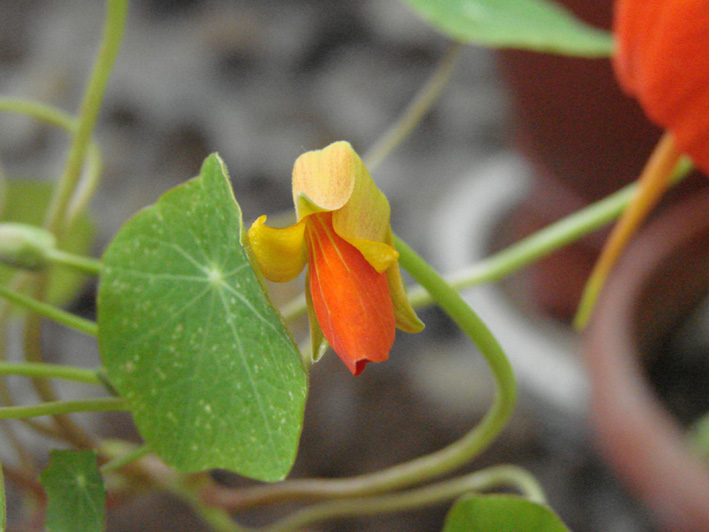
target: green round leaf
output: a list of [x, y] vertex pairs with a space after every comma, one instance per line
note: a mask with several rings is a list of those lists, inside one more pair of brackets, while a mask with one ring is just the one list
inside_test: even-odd
[[[53, 191], [52, 184], [48, 182], [27, 180], [6, 180], [4, 188], [5, 200], [0, 221], [21, 223], [38, 226], [42, 225]], [[86, 275], [65, 267], [55, 266], [49, 268], [49, 286], [47, 294], [47, 301], [60, 306], [69, 303], [77, 293], [86, 279]], [[94, 243], [95, 227], [86, 213], [80, 215], [57, 244], [57, 248], [80, 255], [86, 255]], [[7, 284], [19, 270], [0, 264], [0, 284]]]
[[48, 499], [46, 522], [46, 529], [55, 532], [99, 532], [105, 529], [105, 490], [99, 471], [95, 451], [53, 450], [50, 454], [49, 466], [41, 473], [41, 482], [47, 493]]
[[244, 248], [241, 212], [234, 198], [222, 160], [214, 154], [205, 161], [200, 176], [165, 193], [156, 204], [137, 214], [123, 226], [105, 252], [98, 296], [99, 349], [111, 382], [132, 407], [135, 421], [143, 437], [166, 462], [183, 471], [225, 468], [253, 478], [270, 481], [282, 479], [293, 466], [302, 425], [307, 388], [307, 375], [294, 342], [268, 298]]
[[529, 500], [507, 495], [471, 495], [463, 497], [456, 502], [446, 518], [443, 532], [569, 532], [569, 530], [549, 507]]
[[422, 17], [433, 26], [450, 37], [463, 42], [497, 48], [517, 48], [575, 56], [598, 57], [611, 55], [613, 48], [612, 36], [607, 32], [583, 23], [570, 12], [551, 0], [404, 0]]

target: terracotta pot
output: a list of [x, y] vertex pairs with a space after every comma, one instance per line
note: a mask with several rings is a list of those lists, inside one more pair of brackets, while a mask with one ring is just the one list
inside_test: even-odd
[[592, 383], [591, 416], [601, 452], [629, 488], [641, 498], [664, 530], [688, 532], [709, 531], [709, 466], [688, 448], [682, 429], [653, 392], [643, 367], [643, 361], [709, 292], [709, 191], [705, 190], [675, 206], [658, 218], [641, 233], [624, 255], [621, 262], [608, 280], [584, 339], [585, 358]]

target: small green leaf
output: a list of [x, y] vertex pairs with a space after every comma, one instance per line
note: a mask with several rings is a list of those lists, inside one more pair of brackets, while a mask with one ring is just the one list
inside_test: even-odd
[[200, 176], [165, 193], [156, 204], [137, 214], [123, 226], [106, 251], [98, 296], [99, 348], [111, 382], [132, 405], [135, 422], [144, 439], [166, 462], [183, 471], [225, 468], [259, 480], [274, 481], [285, 477], [294, 462], [301, 430], [308, 380], [296, 345], [267, 297], [244, 248], [241, 212], [234, 198], [223, 163], [215, 154], [205, 160]]
[[573, 56], [598, 57], [611, 55], [613, 48], [612, 36], [607, 32], [583, 23], [570, 12], [551, 0], [403, 0], [430, 24], [450, 37], [463, 42], [497, 48], [518, 48]]
[[41, 482], [48, 495], [46, 529], [53, 532], [98, 532], [105, 529], [105, 491], [98, 467], [95, 451], [52, 450], [50, 454], [49, 466], [41, 473]]
[[544, 505], [514, 496], [506, 495], [468, 495], [458, 500], [447, 515], [443, 532], [569, 532], [569, 530], [550, 508]]
[[[15, 222], [41, 226], [52, 194], [52, 184], [47, 182], [26, 180], [6, 180], [3, 192], [6, 197], [0, 220], [4, 222]], [[49, 268], [49, 284], [47, 301], [60, 306], [69, 303], [77, 293], [87, 276], [68, 268], [55, 266]], [[81, 214], [57, 244], [57, 248], [80, 255], [86, 255], [94, 242], [94, 226], [87, 214]], [[6, 284], [19, 271], [12, 267], [0, 265], [0, 284]]]

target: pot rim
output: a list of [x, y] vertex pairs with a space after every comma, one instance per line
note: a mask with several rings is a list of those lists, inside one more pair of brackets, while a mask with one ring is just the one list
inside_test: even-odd
[[591, 398], [591, 420], [601, 452], [620, 476], [648, 505], [650, 510], [667, 529], [681, 531], [706, 531], [709, 526], [709, 466], [690, 450], [681, 428], [661, 403], [645, 379], [637, 339], [643, 336], [636, 333], [636, 307], [648, 303], [643, 299], [645, 289], [657, 280], [665, 266], [670, 264], [674, 267], [690, 264], [688, 254], [698, 249], [704, 278], [699, 280], [705, 292], [709, 278], [709, 190], [705, 190], [676, 205], [655, 220], [638, 235], [609, 277], [583, 339], [585, 359], [592, 385]]

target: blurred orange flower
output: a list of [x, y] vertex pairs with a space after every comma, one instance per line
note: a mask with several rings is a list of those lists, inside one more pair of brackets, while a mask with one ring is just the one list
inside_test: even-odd
[[638, 99], [646, 114], [652, 121], [672, 133], [679, 150], [690, 156], [696, 166], [709, 174], [709, 0], [618, 0], [615, 5], [614, 31], [617, 43], [614, 64], [617, 79], [625, 91]]
[[688, 155], [696, 166], [709, 175], [709, 0], [617, 0], [615, 5], [614, 30], [617, 46], [614, 56], [614, 68], [619, 84], [629, 94], [636, 97], [648, 117], [666, 130], [639, 178], [636, 194], [614, 228], [587, 282], [575, 321], [576, 326], [580, 328], [586, 325], [607, 276], [630, 239], [660, 199], [669, 185], [682, 154]]

